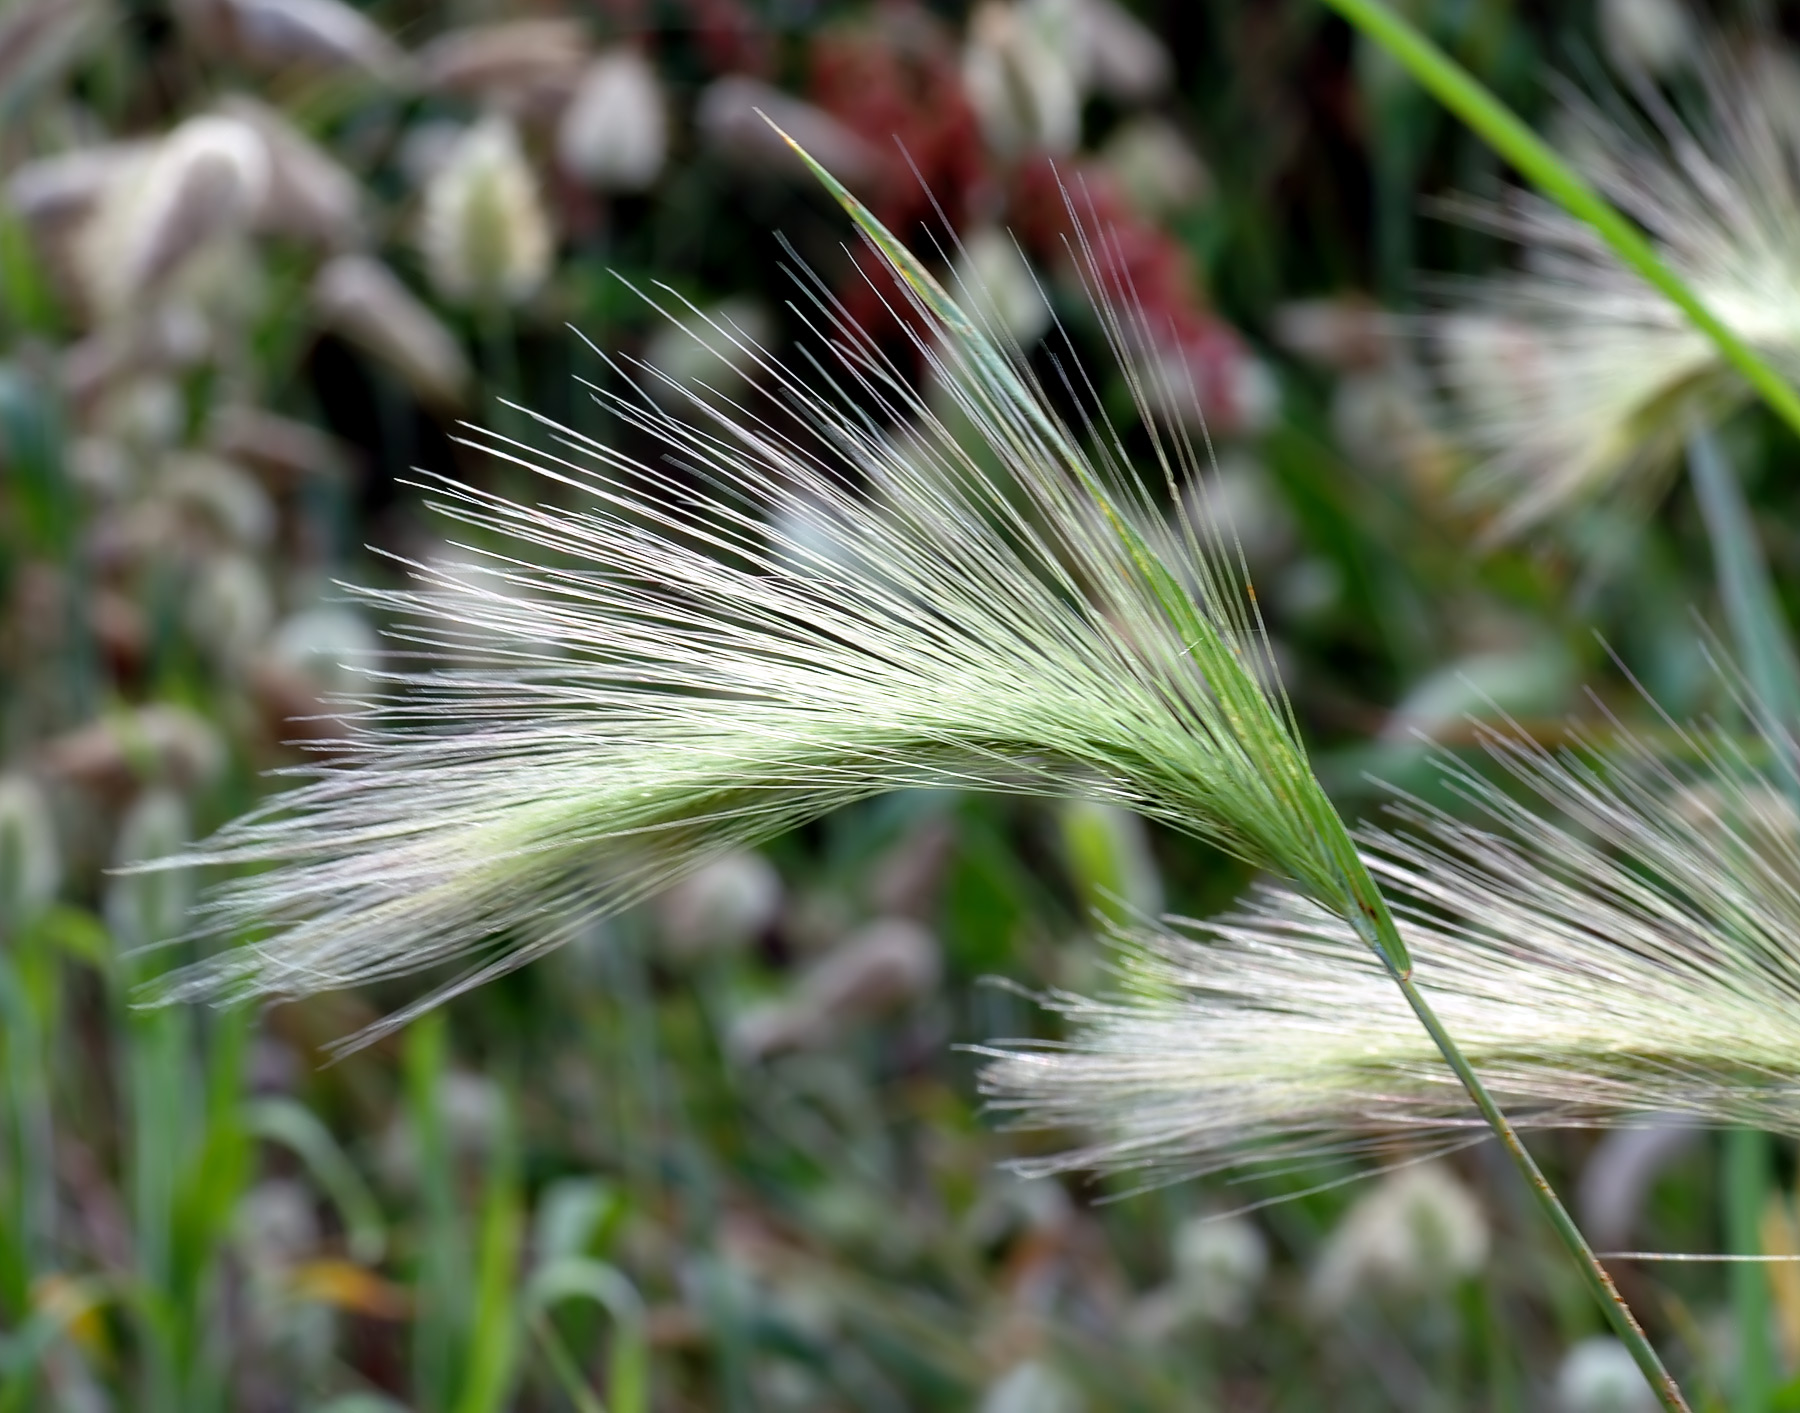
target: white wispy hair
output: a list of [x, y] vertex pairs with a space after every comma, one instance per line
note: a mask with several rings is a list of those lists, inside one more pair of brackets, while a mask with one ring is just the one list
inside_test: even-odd
[[[1096, 796], [1167, 820], [1298, 882], [1330, 907], [1367, 916], [1380, 905], [1306, 760], [1230, 552], [1215, 528], [1189, 520], [1177, 483], [1193, 478], [1197, 456], [1179, 433], [1154, 443], [1162, 487], [1146, 486], [1127, 470], [1122, 442], [1102, 420], [1071, 430], [981, 313], [969, 314], [845, 192], [820, 173], [909, 291], [919, 353], [967, 432], [954, 435], [865, 333], [847, 323], [816, 285], [805, 313], [818, 339], [802, 365], [786, 368], [734, 327], [712, 323], [760, 373], [741, 401], [678, 384], [640, 363], [632, 390], [595, 395], [661, 452], [643, 461], [540, 418], [548, 451], [487, 433], [471, 443], [550, 482], [575, 508], [517, 503], [473, 486], [435, 480], [434, 508], [479, 532], [459, 564], [411, 564], [416, 588], [362, 596], [410, 625], [404, 635], [441, 663], [391, 680], [362, 708], [339, 757], [181, 862], [270, 868], [223, 884], [210, 901], [212, 927], [253, 938], [176, 977], [168, 995], [281, 996], [356, 983], [475, 953], [471, 967], [421, 1007], [553, 947], [585, 919], [627, 906], [714, 858], [859, 798], [900, 786], [943, 785]], [[1115, 341], [1129, 347], [1130, 292], [1108, 285], [1103, 246], [1084, 252]], [[1093, 407], [1092, 391], [1071, 372], [1063, 390], [1076, 406]]]
[[[1440, 348], [1444, 378], [1466, 418], [1468, 435], [1484, 458], [1471, 480], [1471, 491], [1499, 507], [1495, 533], [1510, 534], [1567, 506], [1615, 488], [1645, 502], [1660, 493], [1692, 422], [1712, 422], [1749, 399], [1748, 386], [1680, 310], [1623, 263], [1584, 223], [1543, 198], [1521, 193], [1503, 210], [1463, 206], [1460, 216], [1520, 243], [1525, 259], [1519, 273], [1460, 285], [1454, 304], [1426, 321]], [[1643, 226], [1664, 261], [1731, 330], [1777, 368], [1800, 377], [1800, 128], [1791, 117], [1799, 78], [1790, 56], [1766, 43], [1739, 57], [1714, 48], [1704, 58], [1706, 113], [1693, 121], [1678, 115], [1647, 84], [1637, 88], [1635, 110], [1623, 97], [1567, 103], [1561, 149], [1604, 195]]]
[[[1763, 735], [1776, 763], [1754, 762], [1741, 741], [1717, 730], [1668, 726], [1670, 739], [1650, 744], [1621, 729], [1602, 745], [1584, 736], [1554, 751], [1511, 731], [1476, 727], [1497, 770], [1490, 778], [1445, 756], [1446, 782], [1473, 814], [1467, 821], [1404, 796], [1393, 805], [1394, 828], [1358, 830], [1358, 845], [1392, 905], [1415, 965], [1414, 980], [1516, 1126], [1586, 1127], [1666, 1114], [1800, 1134], [1800, 821], [1789, 802], [1791, 742]], [[1344, 924], [1289, 887], [1267, 885], [1238, 912], [1214, 921], [1176, 919], [1118, 934], [1120, 989], [1104, 1000], [1059, 993], [1046, 999], [1070, 1027], [1063, 1042], [992, 1046], [983, 1084], [995, 1104], [1026, 1125], [1081, 1129], [1087, 1145], [1032, 1163], [1038, 1171], [1143, 1169], [1154, 1179], [1357, 1152], [1429, 1152], [1485, 1137], [1486, 1126], [1378, 963]]]

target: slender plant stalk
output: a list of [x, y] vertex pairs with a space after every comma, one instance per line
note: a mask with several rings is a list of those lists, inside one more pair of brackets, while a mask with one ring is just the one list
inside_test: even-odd
[[[1731, 1294], [1738, 1339], [1735, 1355], [1736, 1377], [1734, 1408], [1737, 1413], [1767, 1413], [1773, 1382], [1773, 1354], [1769, 1335], [1770, 1303], [1767, 1272], [1759, 1263], [1743, 1262], [1731, 1265]], [[1731, 1253], [1754, 1256], [1762, 1255], [1760, 1221], [1771, 1189], [1771, 1147], [1768, 1135], [1752, 1129], [1733, 1129], [1724, 1135], [1724, 1182], [1726, 1240]]]
[[1631, 1310], [1512, 1125], [1414, 982], [1410, 966], [1403, 970], [1389, 964], [1388, 970], [1407, 1002], [1526, 1181], [1536, 1203], [1573, 1256], [1589, 1290], [1600, 1305], [1615, 1333], [1631, 1352], [1664, 1408], [1673, 1413], [1691, 1413], [1686, 1401]]
[[[1708, 535], [1723, 609], [1739, 664], [1753, 692], [1783, 730], [1791, 733], [1800, 723], [1800, 670], [1762, 548], [1756, 536], [1742, 490], [1713, 433], [1697, 426], [1688, 435], [1688, 472]], [[1800, 787], [1790, 787], [1790, 794], [1800, 794]]]
[[[1711, 432], [1696, 424], [1688, 439], [1688, 471], [1708, 534], [1725, 617], [1740, 666], [1753, 691], [1784, 733], [1800, 724], [1800, 668], [1740, 483]], [[1727, 1245], [1734, 1254], [1761, 1255], [1760, 1219], [1770, 1191], [1770, 1141], [1764, 1133], [1741, 1128], [1725, 1135], [1724, 1185]], [[1745, 1413], [1764, 1413], [1772, 1382], [1769, 1330], [1769, 1295], [1765, 1272], [1746, 1262], [1733, 1267], [1733, 1300], [1739, 1333], [1737, 1407]], [[1780, 772], [1791, 802], [1800, 810], [1800, 785], [1788, 770]]]
[[1679, 308], [1785, 421], [1800, 434], [1800, 394], [1729, 327], [1669, 268], [1643, 233], [1479, 81], [1425, 35], [1381, 0], [1324, 0], [1328, 5], [1381, 45], [1425, 87], [1545, 195], [1591, 226], [1623, 261]]

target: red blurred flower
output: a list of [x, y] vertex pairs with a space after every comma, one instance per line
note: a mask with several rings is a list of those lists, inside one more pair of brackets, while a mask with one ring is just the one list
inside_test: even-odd
[[1216, 431], [1240, 431], [1260, 420], [1268, 392], [1260, 371], [1239, 333], [1208, 307], [1195, 280], [1190, 254], [1175, 236], [1136, 213], [1108, 172], [1093, 165], [1038, 157], [1016, 168], [1008, 193], [1008, 223], [1039, 267], [1073, 279], [1076, 258], [1096, 289], [1091, 293], [1121, 312], [1127, 354], [1147, 381], [1150, 401], [1162, 414], [1189, 421], [1197, 408]]
[[862, 194], [879, 219], [906, 240], [917, 223], [932, 220], [931, 198], [935, 196], [952, 228], [961, 228], [969, 203], [987, 175], [977, 118], [963, 91], [953, 37], [934, 18], [910, 3], [883, 10], [867, 23], [824, 31], [811, 45], [809, 97], [883, 154], [884, 166], [873, 191]]

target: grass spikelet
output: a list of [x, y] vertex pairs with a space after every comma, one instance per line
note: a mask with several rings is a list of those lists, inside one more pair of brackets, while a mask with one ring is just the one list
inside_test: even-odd
[[[1714, 731], [1679, 729], [1670, 753], [1628, 734], [1553, 751], [1513, 734], [1483, 731], [1500, 783], [1447, 760], [1447, 783], [1475, 812], [1471, 823], [1402, 797], [1392, 828], [1359, 830], [1357, 843], [1392, 906], [1416, 965], [1414, 981], [1517, 1126], [1595, 1126], [1658, 1113], [1800, 1134], [1800, 837], [1780, 780], [1791, 746], [1768, 740], [1777, 764], [1755, 764], [1739, 740]], [[1064, 1045], [996, 1047], [984, 1081], [995, 1103], [1032, 1125], [1074, 1126], [1093, 1136], [1087, 1146], [1040, 1163], [1041, 1168], [1143, 1169], [1156, 1178], [1375, 1147], [1404, 1136], [1426, 1149], [1484, 1135], [1485, 1127], [1384, 972], [1340, 921], [1288, 887], [1266, 886], [1233, 916], [1121, 933], [1120, 990], [1109, 998], [1050, 997], [1073, 1029]]]
[[[1220, 532], [1179, 510], [1197, 458], [1180, 435], [1158, 444], [1163, 489], [1127, 473], [1120, 439], [1100, 420], [1069, 428], [973, 299], [965, 308], [821, 169], [819, 173], [906, 285], [922, 326], [917, 349], [968, 431], [960, 442], [881, 353], [814, 285], [802, 284], [815, 339], [800, 365], [784, 367], [732, 325], [711, 324], [758, 373], [736, 400], [636, 366], [631, 390], [595, 394], [660, 453], [641, 461], [541, 419], [546, 449], [472, 432], [491, 456], [543, 476], [578, 508], [523, 504], [444, 479], [432, 482], [435, 509], [479, 532], [459, 564], [412, 564], [413, 589], [363, 596], [410, 625], [402, 633], [438, 663], [388, 681], [360, 707], [340, 762], [221, 833], [186, 862], [266, 867], [213, 893], [209, 920], [221, 933], [260, 929], [260, 938], [183, 974], [170, 995], [280, 995], [341, 986], [471, 955], [454, 992], [557, 944], [578, 919], [627, 906], [713, 859], [866, 795], [917, 784], [1085, 795], [1163, 818], [1282, 876], [1374, 932], [1384, 906], [1307, 763], [1234, 560]], [[1087, 248], [1087, 262], [1121, 347], [1129, 342], [1129, 292], [1107, 287], [1104, 251]]]

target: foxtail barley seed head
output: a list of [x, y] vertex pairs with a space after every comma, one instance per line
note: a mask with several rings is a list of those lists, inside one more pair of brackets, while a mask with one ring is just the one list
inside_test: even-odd
[[[559, 943], [590, 917], [634, 903], [719, 856], [862, 797], [904, 786], [976, 787], [1101, 798], [1168, 821], [1282, 875], [1370, 930], [1381, 905], [1305, 758], [1221, 535], [1179, 509], [1196, 457], [1179, 433], [1156, 442], [1160, 489], [1126, 474], [1119, 438], [1098, 419], [1077, 436], [991, 331], [978, 295], [965, 310], [842, 187], [820, 172], [915, 304], [918, 353], [965, 431], [960, 441], [877, 346], [808, 285], [815, 347], [789, 368], [725, 323], [705, 331], [732, 344], [756, 373], [737, 401], [638, 366], [636, 387], [595, 395], [660, 451], [645, 462], [546, 422], [543, 453], [496, 435], [471, 434], [497, 461], [531, 469], [575, 508], [516, 503], [449, 480], [433, 482], [435, 508], [486, 541], [461, 563], [412, 564], [415, 588], [363, 596], [408, 624], [402, 636], [449, 665], [373, 683], [336, 765], [225, 830], [190, 861], [274, 867], [223, 885], [209, 906], [220, 932], [260, 929], [261, 938], [191, 972], [173, 994], [283, 994], [349, 984], [478, 953], [457, 990]], [[1094, 275], [1116, 344], [1131, 343], [1130, 305]]]
[[1187, 1333], [1195, 1324], [1237, 1328], [1248, 1318], [1271, 1263], [1268, 1245], [1255, 1221], [1242, 1214], [1189, 1217], [1175, 1228], [1171, 1242], [1171, 1270], [1169, 1282], [1140, 1299], [1129, 1317], [1129, 1329], [1140, 1340], [1157, 1342]]
[[605, 191], [638, 192], [649, 188], [659, 176], [667, 158], [670, 136], [667, 102], [654, 67], [638, 50], [621, 46], [597, 57], [587, 68], [560, 120], [557, 133], [557, 154], [562, 170], [575, 179]]
[[87, 222], [81, 236], [80, 261], [90, 297], [100, 314], [120, 315], [143, 301], [189, 259], [216, 240], [244, 230], [262, 207], [271, 181], [268, 147], [254, 128], [237, 117], [204, 115], [187, 119], [164, 137], [141, 163], [121, 171]]
[[1623, 71], [1667, 76], [1692, 64], [1699, 42], [1695, 18], [1683, 0], [1602, 0], [1598, 11], [1599, 31], [1603, 49], [1611, 62]]
[[[1693, 419], [1712, 420], [1748, 399], [1748, 388], [1681, 312], [1624, 265], [1584, 224], [1544, 199], [1522, 195], [1505, 211], [1470, 212], [1470, 219], [1520, 242], [1527, 257], [1522, 273], [1470, 287], [1462, 306], [1433, 320], [1447, 380], [1466, 414], [1472, 440], [1487, 459], [1471, 487], [1502, 507], [1496, 530], [1506, 534], [1617, 485], [1644, 500], [1659, 491]], [[1800, 130], [1780, 117], [1790, 105], [1772, 91], [1787, 78], [1788, 56], [1765, 49], [1751, 58], [1709, 55], [1710, 117], [1692, 128], [1669, 112], [1655, 111], [1657, 126], [1624, 117], [1625, 101], [1571, 107], [1565, 149], [1602, 193], [1645, 227], [1666, 263], [1736, 334], [1779, 369], [1800, 374]]]
[[259, 229], [273, 234], [310, 241], [333, 251], [358, 245], [365, 236], [362, 187], [349, 170], [297, 128], [279, 109], [242, 95], [230, 95], [218, 105], [222, 115], [245, 123], [262, 138], [269, 160], [269, 182], [255, 219]]
[[179, 0], [175, 7], [203, 44], [229, 53], [250, 67], [269, 73], [296, 70], [357, 74], [385, 83], [401, 82], [409, 71], [407, 56], [360, 8], [343, 0]]
[[461, 406], [474, 374], [456, 337], [386, 264], [371, 255], [345, 254], [328, 261], [316, 274], [310, 293], [314, 313], [321, 323], [380, 359], [427, 405], [441, 409]]
[[552, 254], [552, 237], [535, 176], [524, 155], [516, 128], [505, 118], [490, 117], [470, 127], [424, 189], [420, 244], [433, 285], [447, 298], [473, 304], [510, 305], [520, 303], [536, 291], [548, 273]]
[[1492, 1240], [1487, 1220], [1475, 1195], [1443, 1163], [1427, 1163], [1398, 1168], [1361, 1195], [1332, 1232], [1310, 1277], [1309, 1300], [1319, 1314], [1336, 1314], [1371, 1297], [1412, 1298], [1441, 1293], [1459, 1279], [1475, 1275], [1485, 1265]]
[[415, 55], [421, 88], [474, 100], [524, 119], [534, 108], [555, 110], [574, 88], [589, 54], [584, 25], [570, 18], [505, 20], [450, 30], [427, 42]]
[[[1447, 782], [1477, 814], [1471, 823], [1402, 798], [1393, 829], [1361, 831], [1358, 844], [1400, 921], [1419, 987], [1515, 1125], [1584, 1126], [1666, 1115], [1800, 1133], [1800, 824], [1781, 787], [1792, 747], [1785, 737], [1764, 742], [1777, 764], [1760, 767], [1737, 737], [1671, 727], [1673, 742], [1658, 750], [1627, 734], [1554, 752], [1513, 734], [1481, 732], [1503, 784], [1447, 763]], [[1037, 1166], [1148, 1170], [1159, 1177], [1411, 1142], [1428, 1150], [1482, 1136], [1486, 1129], [1386, 974], [1341, 921], [1289, 888], [1269, 886], [1224, 920], [1140, 929], [1122, 938], [1121, 989], [1111, 998], [1052, 997], [1071, 1028], [1066, 1043], [999, 1048], [985, 1081], [997, 1105], [1034, 1125], [1070, 1126], [1093, 1136], [1087, 1146]]]
[[1040, 15], [1005, 0], [984, 0], [971, 17], [963, 64], [963, 83], [993, 149], [1009, 159], [1037, 149], [1061, 155], [1072, 150], [1080, 140], [1081, 92], [1072, 59]]
[[1088, 1406], [1080, 1391], [1069, 1378], [1049, 1364], [1038, 1359], [1029, 1359], [1012, 1366], [983, 1392], [979, 1408], [981, 1413], [1087, 1413]]
[[1629, 1350], [1617, 1340], [1606, 1336], [1591, 1336], [1575, 1344], [1568, 1352], [1558, 1370], [1555, 1384], [1557, 1413], [1651, 1413], [1659, 1406], [1655, 1395]]

